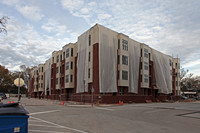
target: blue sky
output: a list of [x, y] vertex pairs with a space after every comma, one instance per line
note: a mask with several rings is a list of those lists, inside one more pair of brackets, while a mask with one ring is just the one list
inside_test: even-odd
[[39, 63], [43, 63], [50, 57], [53, 50], [59, 50], [66, 44], [70, 42], [76, 42], [78, 36], [95, 24], [98, 23], [118, 32], [124, 33], [134, 40], [144, 43], [166, 54], [181, 58], [181, 66], [196, 75], [200, 75], [200, 7], [200, 0], [147, 0], [103, 0], [99, 1], [81, 0], [0, 0], [0, 17], [7, 16], [10, 18], [7, 26], [8, 35], [0, 34], [0, 64], [4, 65], [11, 70], [18, 70], [19, 66], [20, 65], [24, 64], [28, 66], [38, 65]]

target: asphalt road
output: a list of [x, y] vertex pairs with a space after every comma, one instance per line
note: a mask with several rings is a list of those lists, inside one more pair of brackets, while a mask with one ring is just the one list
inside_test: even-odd
[[[126, 104], [121, 106], [115, 105], [92, 107], [88, 105], [74, 105], [68, 104], [64, 106], [60, 102], [34, 99], [30, 99], [22, 98], [21, 103], [24, 107], [30, 114], [29, 123], [29, 133], [94, 133], [200, 133], [200, 102], [186, 103], [179, 102], [173, 103], [165, 103], [131, 104]], [[13, 101], [17, 100], [12, 98], [3, 102]]]

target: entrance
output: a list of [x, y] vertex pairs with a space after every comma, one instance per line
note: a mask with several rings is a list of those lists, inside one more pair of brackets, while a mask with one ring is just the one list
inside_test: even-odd
[[67, 101], [72, 100], [73, 90], [73, 88], [67, 88], [67, 89], [66, 93], [67, 91], [66, 99]]

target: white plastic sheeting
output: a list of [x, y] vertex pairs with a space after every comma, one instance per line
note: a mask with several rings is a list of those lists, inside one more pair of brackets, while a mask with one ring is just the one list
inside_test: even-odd
[[172, 93], [172, 77], [170, 71], [169, 60], [169, 56], [163, 54], [157, 51], [152, 49], [152, 55], [154, 63], [154, 71], [155, 75], [156, 85], [159, 90], [159, 93], [162, 93], [167, 94]]
[[117, 69], [117, 41], [118, 43], [116, 36], [117, 38], [117, 33], [114, 32], [104, 27], [100, 26], [99, 27], [99, 81], [100, 93], [111, 92], [117, 92], [117, 81], [116, 77]]
[[80, 36], [79, 36], [77, 44], [78, 46], [78, 51], [77, 68], [77, 86], [76, 93], [79, 93], [88, 92], [88, 53], [89, 37], [89, 31], [88, 31], [84, 33]]
[[140, 59], [140, 43], [137, 42], [130, 39], [129, 40], [129, 92], [134, 93], [136, 93], [137, 95], [138, 91], [138, 83], [139, 73], [140, 69], [139, 71]]
[[47, 95], [47, 88], [49, 91], [50, 96], [51, 94], [51, 59], [50, 59], [46, 61], [45, 66], [45, 95]]

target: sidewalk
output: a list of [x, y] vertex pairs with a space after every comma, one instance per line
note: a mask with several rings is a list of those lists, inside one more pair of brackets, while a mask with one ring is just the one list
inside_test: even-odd
[[[57, 105], [68, 106], [71, 107], [85, 107], [87, 108], [92, 107], [92, 104], [90, 103], [83, 103], [72, 101], [62, 101], [57, 100], [45, 99], [30, 98], [30, 99], [22, 97], [20, 103], [24, 106], [42, 106]], [[11, 97], [9, 98], [1, 101], [3, 102], [1, 103], [8, 104], [10, 100], [11, 104], [13, 102], [17, 102], [18, 99], [15, 97]], [[117, 106], [119, 105], [117, 104], [101, 104], [97, 105], [93, 104], [93, 106], [106, 107]], [[64, 105], [63, 104], [63, 102], [64, 102]]]

